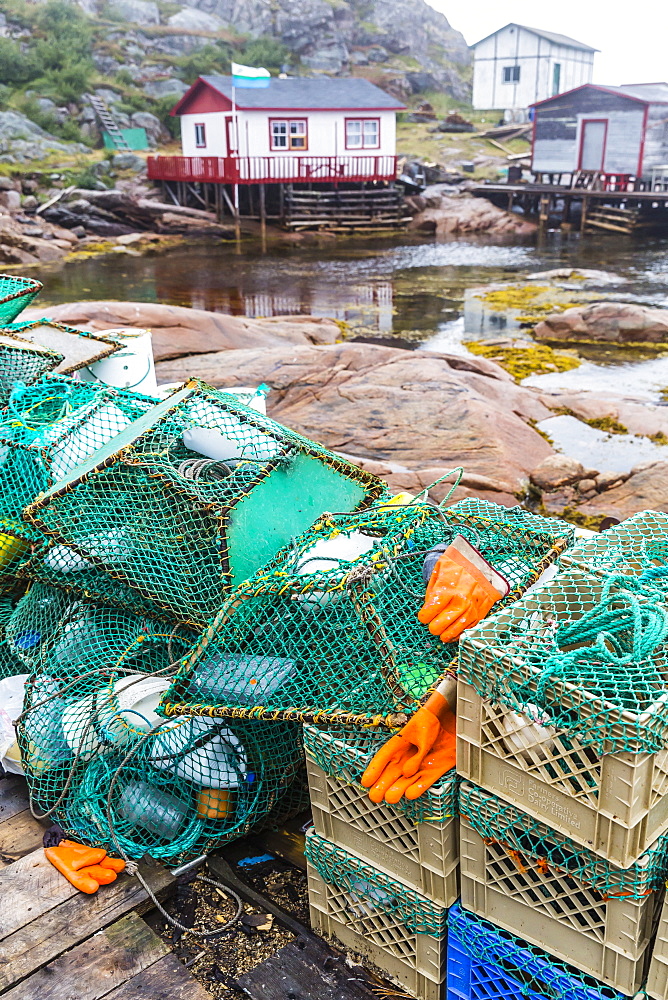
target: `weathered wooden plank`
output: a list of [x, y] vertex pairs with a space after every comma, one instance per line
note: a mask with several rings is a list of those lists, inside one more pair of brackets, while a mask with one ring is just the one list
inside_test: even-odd
[[4, 870], [11, 862], [21, 858], [42, 846], [44, 828], [32, 815], [29, 810], [22, 810], [0, 824], [0, 870]]
[[236, 984], [253, 1000], [312, 1000], [316, 997], [320, 1000], [369, 1000], [373, 995], [370, 981], [365, 981], [365, 975], [360, 968], [357, 976], [344, 959], [335, 956], [323, 942], [308, 942], [303, 948], [293, 942], [284, 947], [264, 962], [239, 978]]
[[107, 995], [106, 1000], [210, 1000], [211, 994], [189, 974], [180, 961], [173, 955], [167, 955]]
[[48, 862], [41, 850], [37, 850], [4, 869], [0, 874], [0, 941], [77, 893], [76, 889]]
[[169, 953], [168, 948], [140, 917], [133, 913], [126, 916], [47, 965], [19, 984], [2, 994], [8, 1000], [100, 1000]]
[[[122, 874], [112, 885], [103, 887], [92, 897], [72, 889], [64, 878], [47, 862], [63, 885], [63, 893], [72, 890], [66, 898], [47, 911], [31, 919], [31, 913], [24, 915], [25, 925], [0, 941], [0, 992], [28, 977], [41, 967], [132, 910], [141, 913], [151, 908], [154, 904], [137, 879]], [[140, 865], [140, 870], [158, 899], [164, 899], [176, 884], [174, 876], [164, 866], [147, 860]], [[0, 877], [0, 893], [3, 882]]]
[[26, 781], [19, 775], [6, 777], [0, 781], [0, 824], [17, 813], [29, 808], [29, 799]]

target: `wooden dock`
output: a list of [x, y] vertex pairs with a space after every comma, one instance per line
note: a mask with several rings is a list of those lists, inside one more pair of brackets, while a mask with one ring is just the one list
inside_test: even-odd
[[599, 190], [553, 184], [529, 183], [499, 184], [481, 184], [472, 190], [473, 195], [487, 198], [497, 205], [509, 211], [519, 207], [527, 217], [536, 217], [541, 227], [545, 227], [550, 223], [571, 229], [577, 226], [581, 231], [604, 230], [628, 234], [637, 230], [660, 229], [668, 228], [668, 191], [624, 190]]
[[[30, 814], [25, 782], [19, 777], [0, 780], [0, 995], [10, 1000], [157, 1000], [210, 1000], [210, 995], [191, 975], [139, 915], [154, 906], [137, 879], [123, 874], [92, 897], [76, 891], [43, 856], [42, 843], [44, 828]], [[158, 898], [166, 898], [176, 884], [173, 875], [162, 865], [142, 861], [142, 873]]]
[[[0, 780], [0, 996], [6, 1000], [212, 1000], [211, 993], [193, 977], [183, 963], [141, 917], [154, 907], [138, 880], [124, 874], [92, 896], [76, 891], [43, 856], [42, 840], [45, 828], [30, 814], [25, 780], [12, 776]], [[251, 1000], [311, 1000], [316, 995], [323, 1000], [376, 1000], [378, 995], [402, 997], [401, 991], [376, 978], [318, 937], [270, 897], [256, 890], [243, 878], [244, 868], [235, 863], [249, 853], [261, 853], [297, 870], [305, 866], [302, 850], [303, 836], [289, 825], [280, 832], [264, 833], [229, 844], [227, 850], [209, 855], [210, 875], [239, 894], [247, 908], [273, 916], [277, 924], [294, 938], [242, 975], [229, 976], [234, 992]], [[158, 899], [167, 899], [176, 888], [176, 878], [162, 864], [143, 859], [139, 868]]]

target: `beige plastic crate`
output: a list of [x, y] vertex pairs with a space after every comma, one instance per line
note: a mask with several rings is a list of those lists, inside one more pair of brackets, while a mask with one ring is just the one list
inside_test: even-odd
[[369, 799], [367, 790], [355, 784], [349, 784], [327, 774], [307, 755], [307, 768], [313, 820], [316, 833], [370, 863], [384, 873], [405, 883], [446, 908], [452, 905], [459, 896], [458, 871], [458, 823], [456, 817], [434, 822], [425, 821], [414, 823], [406, 814], [386, 803], [376, 804]]
[[[391, 899], [397, 884], [380, 872], [360, 862], [347, 852], [343, 855], [335, 845], [330, 845], [337, 857], [337, 873], [354, 874], [352, 882], [337, 877], [336, 882], [325, 879], [309, 860], [307, 865], [308, 887], [311, 922], [314, 931], [362, 959], [363, 963], [370, 964], [384, 977], [390, 979], [419, 1000], [441, 1000], [446, 976], [446, 910], [442, 911], [441, 928], [437, 934], [417, 933], [405, 923], [393, 908], [383, 906], [383, 899]], [[422, 905], [431, 913], [434, 909], [434, 903], [424, 898], [421, 904], [418, 895], [413, 893], [414, 905]], [[357, 883], [361, 886], [358, 893], [350, 888]]]
[[555, 732], [549, 754], [544, 744], [523, 749], [520, 756], [511, 737], [522, 729], [512, 720], [513, 712], [501, 705], [484, 699], [460, 675], [458, 683], [457, 734], [457, 771], [464, 778], [490, 791], [622, 868], [629, 868], [668, 828], [668, 748], [654, 754], [622, 752], [600, 756], [562, 731]]
[[[626, 995], [635, 994], [646, 977], [650, 956], [650, 944], [663, 901], [663, 891], [650, 892], [641, 899], [606, 895], [601, 891], [547, 862], [480, 834], [467, 817], [461, 816], [461, 906], [541, 948]], [[544, 828], [542, 832], [557, 847], [563, 839]], [[569, 845], [564, 842], [564, 856], [568, 855]], [[522, 815], [518, 810], [517, 823], [522, 823]]]
[[664, 901], [652, 953], [648, 977], [645, 989], [646, 995], [654, 1000], [665, 1000], [668, 996], [668, 895]]

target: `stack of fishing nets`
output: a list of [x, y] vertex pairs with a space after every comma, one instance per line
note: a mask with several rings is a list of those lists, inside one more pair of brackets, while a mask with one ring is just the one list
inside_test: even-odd
[[511, 584], [506, 603], [517, 598], [570, 541], [572, 529], [562, 522], [537, 517], [517, 508], [511, 510], [469, 498], [445, 510], [423, 502], [401, 507], [382, 504], [358, 513], [325, 515], [230, 595], [184, 662], [163, 703], [166, 715], [228, 716], [240, 718], [288, 719], [366, 725], [400, 726], [419, 706], [426, 693], [453, 665], [458, 643], [444, 643], [417, 620], [425, 596], [424, 557], [437, 543], [449, 543], [458, 533], [470, 541]]
[[370, 504], [384, 491], [381, 481], [220, 392], [194, 379], [119, 434], [86, 462], [71, 470], [24, 514], [34, 529], [51, 535], [161, 607], [166, 615], [205, 626], [222, 606], [229, 593], [274, 557], [279, 549], [304, 530], [326, 509], [350, 511]]
[[[50, 481], [29, 512], [35, 537], [18, 573], [31, 586], [6, 625], [8, 648], [28, 674], [24, 710], [18, 728], [21, 753], [35, 813], [55, 819], [72, 839], [102, 845], [133, 859], [145, 854], [173, 860], [199, 854], [262, 823], [276, 822], [304, 804], [305, 777], [300, 726], [294, 722], [160, 717], [156, 709], [180, 662], [197, 643], [201, 629], [241, 578], [261, 565], [330, 503], [342, 509], [367, 506], [384, 492], [383, 483], [223, 394], [195, 381], [162, 403], [122, 393], [106, 398], [94, 393], [81, 421], [75, 382], [44, 383], [42, 397], [20, 391], [21, 434], [37, 433], [44, 423], [39, 453]], [[92, 433], [97, 435], [97, 451], [90, 447]]]
[[16, 609], [7, 629], [8, 641], [29, 674], [23, 712], [18, 725], [19, 745], [35, 814], [56, 820], [71, 839], [112, 848], [133, 859], [146, 854], [173, 860], [194, 856], [245, 832], [279, 804], [299, 773], [302, 755], [297, 725], [284, 723], [245, 723], [181, 718], [164, 721], [155, 711], [174, 671], [176, 662], [197, 638], [186, 626], [75, 598], [62, 590], [35, 583]]

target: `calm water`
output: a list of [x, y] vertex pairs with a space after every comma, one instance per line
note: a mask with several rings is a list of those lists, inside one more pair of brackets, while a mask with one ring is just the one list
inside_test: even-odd
[[404, 236], [390, 240], [323, 241], [319, 246], [274, 245], [264, 254], [255, 242], [245, 245], [238, 254], [230, 243], [199, 243], [154, 256], [133, 257], [113, 254], [44, 269], [42, 303], [108, 298], [162, 302], [250, 316], [266, 316], [295, 313], [329, 316], [348, 321], [358, 335], [380, 338], [403, 338], [419, 342], [430, 340], [461, 315], [465, 289], [492, 281], [509, 280], [523, 273], [567, 266], [612, 270], [633, 280], [636, 293], [659, 304], [668, 303], [668, 242], [634, 244], [630, 240], [563, 238], [556, 234], [541, 248], [531, 244], [500, 245], [479, 241], [427, 242]]

